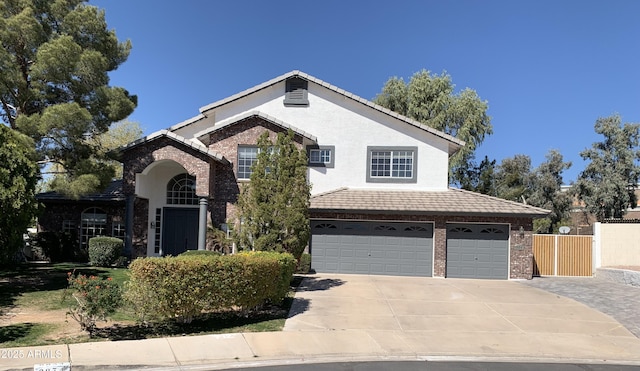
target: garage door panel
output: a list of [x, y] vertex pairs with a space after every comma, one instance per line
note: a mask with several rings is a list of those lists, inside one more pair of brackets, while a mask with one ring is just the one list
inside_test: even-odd
[[[311, 240], [312, 268], [319, 272], [374, 274], [431, 276], [432, 272], [433, 240], [433, 225], [428, 223], [370, 222], [316, 221], [312, 221], [312, 236]], [[320, 224], [337, 226], [327, 232], [327, 228], [317, 228]], [[339, 259], [339, 263], [328, 264], [330, 259]], [[330, 250], [332, 257], [326, 256]], [[335, 255], [338, 250], [339, 258]]]
[[352, 248], [344, 248], [346, 249], [341, 249], [339, 253], [341, 259], [342, 258], [353, 258], [355, 255], [354, 249]]
[[340, 251], [336, 248], [330, 248], [325, 250], [324, 256], [338, 258], [340, 254]]

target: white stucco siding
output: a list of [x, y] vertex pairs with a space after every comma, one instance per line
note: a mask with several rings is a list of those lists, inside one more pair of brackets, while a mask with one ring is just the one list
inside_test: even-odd
[[[137, 196], [148, 200], [148, 219], [149, 223], [155, 220], [156, 209], [166, 207], [167, 205], [167, 185], [174, 176], [187, 172], [184, 168], [176, 162], [170, 161], [158, 161], [153, 164], [142, 173], [136, 175], [136, 192]], [[149, 229], [147, 236], [147, 256], [159, 256], [155, 251], [155, 232], [148, 224]], [[192, 205], [170, 205], [173, 207], [195, 207]]]
[[[313, 167], [309, 169], [309, 179], [312, 184], [312, 193], [317, 194], [342, 187], [386, 189], [439, 190], [447, 189], [448, 183], [448, 142], [444, 139], [378, 111], [335, 92], [310, 82], [308, 86], [309, 107], [288, 107], [283, 104], [285, 88], [284, 81], [250, 95], [216, 108], [215, 111], [206, 112], [210, 117], [189, 126], [179, 129], [179, 134], [189, 138], [211, 127], [215, 115], [215, 123], [227, 123], [235, 117], [251, 111], [257, 111], [273, 117], [316, 137], [319, 145], [335, 146], [335, 168], [319, 168]], [[417, 170], [415, 183], [377, 183], [367, 182], [367, 150], [368, 146], [389, 147], [417, 147]]]

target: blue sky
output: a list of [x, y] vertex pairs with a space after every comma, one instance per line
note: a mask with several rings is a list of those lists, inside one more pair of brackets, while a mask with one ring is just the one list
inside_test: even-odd
[[375, 0], [271, 1], [256, 0], [204, 1], [98, 0], [89, 3], [104, 9], [109, 28], [114, 29], [120, 40], [130, 39], [133, 45], [129, 60], [111, 74], [111, 85], [121, 86], [138, 95], [139, 106], [129, 119], [140, 123], [146, 134], [168, 127], [198, 114], [198, 108], [295, 69], [300, 70], [367, 99], [374, 98], [392, 75], [407, 79], [421, 69], [449, 73], [457, 89], [472, 88], [488, 103], [494, 132], [475, 153], [480, 161], [485, 155], [498, 161], [519, 154], [530, 155], [534, 167], [540, 165], [549, 149], [558, 149], [573, 166], [564, 176], [565, 184], [573, 181], [585, 166], [578, 153], [600, 139], [592, 130], [596, 119], [618, 113], [625, 122], [640, 122], [640, 1], [628, 0], [598, 1], [571, 0], [483, 1], [379, 1]]

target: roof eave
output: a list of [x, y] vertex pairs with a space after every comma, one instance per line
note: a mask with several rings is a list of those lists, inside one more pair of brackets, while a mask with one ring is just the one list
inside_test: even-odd
[[533, 218], [535, 219], [544, 217], [549, 214], [535, 213], [508, 213], [476, 212], [453, 211], [431, 210], [384, 210], [362, 209], [349, 209], [327, 208], [309, 208], [310, 214], [315, 212], [319, 213], [323, 212], [330, 213], [348, 213], [371, 214], [409, 215], [435, 215], [458, 216], [469, 216], [492, 217], [519, 218], [517, 217]]

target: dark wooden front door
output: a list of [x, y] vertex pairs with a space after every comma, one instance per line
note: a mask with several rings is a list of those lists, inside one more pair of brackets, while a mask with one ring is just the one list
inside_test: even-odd
[[196, 250], [197, 246], [199, 213], [197, 208], [164, 208], [163, 212], [162, 249], [163, 255], [171, 255], [175, 256], [187, 250]]

